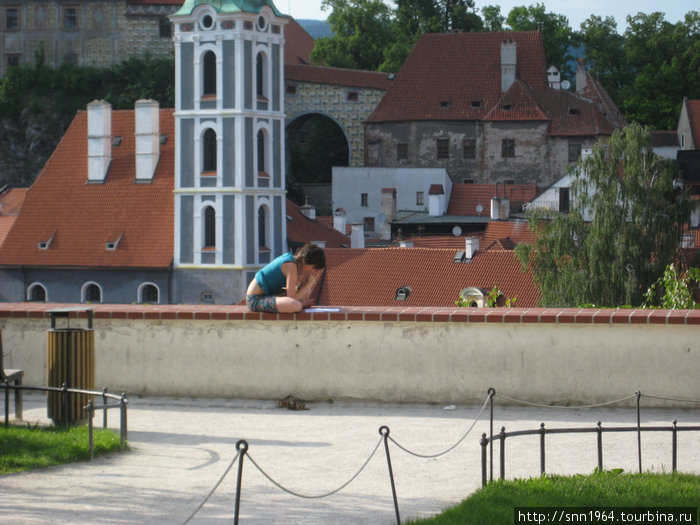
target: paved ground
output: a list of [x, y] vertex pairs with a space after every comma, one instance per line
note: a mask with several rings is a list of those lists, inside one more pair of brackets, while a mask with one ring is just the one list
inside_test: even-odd
[[[395, 519], [385, 453], [378, 430], [383, 424], [390, 428], [390, 436], [406, 448], [427, 456], [443, 452], [464, 436], [483, 404], [453, 407], [342, 402], [309, 404], [310, 410], [297, 412], [278, 408], [275, 402], [250, 400], [130, 398], [128, 416], [130, 450], [92, 461], [0, 477], [0, 523], [27, 524], [63, 523], [78, 524], [185, 524], [224, 473], [236, 454], [236, 441], [246, 439], [250, 445], [244, 465], [240, 517], [240, 524], [391, 524]], [[413, 457], [389, 442], [401, 519], [432, 515], [466, 497], [480, 486], [481, 474], [479, 437], [488, 430], [488, 409], [468, 436], [453, 451], [434, 459]], [[594, 426], [597, 420], [608, 426], [635, 424], [635, 409], [608, 408], [588, 409], [547, 409], [501, 406], [497, 401], [494, 415], [496, 431], [504, 424], [508, 430], [538, 428], [541, 421], [551, 428], [569, 426]], [[547, 436], [547, 470], [552, 473], [590, 473], [597, 465], [595, 434], [568, 434]], [[232, 523], [237, 469], [236, 464], [207, 502], [188, 523], [195, 524]], [[539, 436], [507, 439], [506, 477], [526, 477], [539, 475]], [[637, 470], [637, 433], [604, 434], [604, 467]], [[642, 435], [643, 469], [671, 471], [671, 433], [646, 433]], [[700, 424], [700, 410], [642, 409], [642, 424]], [[700, 473], [699, 433], [679, 433], [678, 470]], [[313, 497], [338, 489], [360, 469], [378, 445], [377, 451], [354, 481], [337, 493], [326, 498], [303, 498], [285, 493], [265, 478], [251, 462], [251, 458], [276, 481], [292, 491]], [[46, 401], [41, 394], [25, 393], [25, 421], [46, 422]], [[109, 427], [118, 429], [118, 415], [113, 411]], [[498, 449], [494, 474], [498, 475]]]

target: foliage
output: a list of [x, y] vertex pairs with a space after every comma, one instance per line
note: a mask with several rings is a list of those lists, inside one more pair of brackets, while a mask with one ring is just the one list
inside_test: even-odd
[[676, 473], [668, 474], [645, 473], [641, 474], [625, 474], [617, 471], [597, 472], [591, 475], [559, 476], [545, 476], [529, 479], [518, 479], [511, 481], [495, 481], [478, 490], [460, 504], [434, 517], [406, 522], [418, 525], [464, 525], [513, 523], [514, 507], [590, 507], [696, 507], [700, 497], [700, 476]]
[[162, 107], [174, 107], [174, 61], [170, 59], [133, 58], [123, 63], [104, 69], [89, 67], [80, 67], [65, 63], [55, 69], [47, 66], [41, 49], [36, 56], [34, 65], [25, 65], [10, 68], [0, 82], [0, 153], [0, 184], [29, 185], [38, 174], [78, 110], [84, 109], [89, 102], [95, 99], [107, 99], [115, 109], [132, 109], [135, 101], [141, 98], [157, 99]]
[[[4, 474], [89, 459], [88, 434], [87, 426], [65, 428], [51, 427], [29, 427], [12, 426], [0, 428], [0, 474]], [[121, 445], [119, 436], [111, 430], [95, 429], [93, 436], [93, 451], [95, 456], [120, 449]]]
[[683, 275], [674, 264], [669, 264], [666, 268], [662, 277], [650, 286], [645, 295], [645, 305], [651, 307], [656, 306], [666, 309], [695, 309], [700, 307], [699, 303], [695, 302], [694, 297], [694, 293], [700, 284], [700, 268], [692, 267]]
[[317, 39], [311, 57], [313, 62], [324, 65], [354, 69], [377, 70], [382, 63], [384, 50], [391, 44], [390, 9], [382, 0], [323, 0], [321, 5], [324, 10], [333, 9], [327, 20], [334, 36]]
[[656, 156], [649, 148], [649, 132], [636, 123], [614, 133], [608, 144], [598, 144], [592, 155], [579, 161], [572, 187], [573, 205], [572, 213], [549, 216], [538, 211], [529, 216], [529, 223], [536, 236], [535, 244], [517, 246], [516, 255], [524, 267], [530, 266], [542, 295], [542, 303], [547, 306], [568, 306], [592, 303], [604, 307], [622, 305], [642, 305], [644, 293], [676, 258], [682, 231], [689, 219], [689, 205], [685, 194], [673, 188], [677, 172], [676, 164]]
[[665, 20], [663, 13], [655, 12], [648, 14], [641, 13], [627, 18], [628, 28], [622, 36], [617, 33], [615, 21], [609, 17], [604, 20], [596, 16], [592, 16], [582, 24], [578, 37], [580, 43], [584, 46], [587, 65], [613, 98], [627, 118], [658, 129], [675, 129], [683, 96], [693, 99], [700, 98], [700, 11], [689, 11], [682, 21], [673, 24]]
[[[499, 288], [495, 283], [486, 297], [486, 306], [492, 308], [497, 307], [498, 305], [499, 298], [503, 296], [502, 292]], [[461, 296], [455, 301], [455, 305], [459, 307], [471, 307], [470, 301]], [[509, 308], [514, 306], [517, 300], [517, 297], [505, 299], [505, 306]]]
[[574, 34], [569, 25], [568, 20], [565, 16], [545, 11], [545, 5], [539, 3], [535, 5], [514, 7], [510, 12], [507, 18], [507, 23], [513, 31], [541, 31], [547, 65], [555, 65], [564, 76], [568, 76], [567, 62], [573, 58], [571, 51], [574, 40]]

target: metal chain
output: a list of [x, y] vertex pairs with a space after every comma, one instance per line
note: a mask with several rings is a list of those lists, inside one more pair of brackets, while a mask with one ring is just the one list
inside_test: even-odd
[[696, 403], [700, 404], [700, 400], [687, 399], [677, 398], [664, 397], [646, 394], [640, 394], [641, 397], [646, 397], [663, 400], [682, 402], [692, 403]]
[[288, 489], [268, 475], [255, 461], [248, 452], [247, 457], [260, 472], [263, 476], [280, 489], [285, 492], [296, 497], [307, 499], [321, 499], [335, 494], [346, 487], [359, 476], [359, 475], [365, 468], [376, 452], [382, 442], [383, 437], [381, 437], [374, 449], [358, 471], [346, 482], [336, 489], [326, 493], [317, 495], [307, 495]]
[[191, 520], [207, 502], [222, 482], [239, 457], [241, 453], [237, 452], [233, 459], [227, 467], [214, 486], [197, 508], [191, 514], [183, 523], [183, 525], [187, 525]]
[[575, 409], [594, 408], [618, 403], [637, 398], [637, 394], [619, 399], [597, 404], [573, 406], [553, 405], [545, 405], [513, 398], [496, 393], [493, 397], [499, 397], [509, 401], [531, 406], [543, 408], [560, 409]]
[[400, 444], [390, 436], [387, 438], [390, 440], [398, 447], [405, 452], [416, 457], [429, 459], [430, 458], [437, 458], [450, 452], [454, 449], [467, 437], [481, 417], [491, 397], [489, 394], [486, 399], [480, 411], [466, 432], [457, 442], [447, 449], [440, 453], [429, 455], [420, 454], [412, 451], [406, 448]]

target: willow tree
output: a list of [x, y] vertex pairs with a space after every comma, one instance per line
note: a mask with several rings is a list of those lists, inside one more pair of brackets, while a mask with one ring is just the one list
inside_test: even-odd
[[573, 205], [571, 213], [552, 215], [536, 212], [529, 216], [529, 224], [537, 236], [533, 245], [519, 245], [516, 254], [523, 266], [529, 266], [542, 295], [542, 304], [548, 306], [578, 306], [591, 304], [606, 307], [643, 304], [645, 291], [663, 274], [665, 267], [676, 259], [682, 231], [689, 219], [689, 209], [687, 197], [675, 183], [678, 168], [674, 162], [660, 158], [651, 151], [649, 132], [636, 123], [616, 131], [607, 143], [596, 146], [591, 155], [582, 158], [578, 163], [571, 189]]

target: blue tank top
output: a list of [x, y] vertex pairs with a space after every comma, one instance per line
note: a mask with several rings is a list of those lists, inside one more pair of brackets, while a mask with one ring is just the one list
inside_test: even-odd
[[286, 278], [282, 272], [281, 267], [284, 263], [291, 262], [295, 262], [293, 255], [290, 253], [285, 253], [269, 263], [255, 274], [255, 279], [266, 295], [277, 295], [286, 284]]

